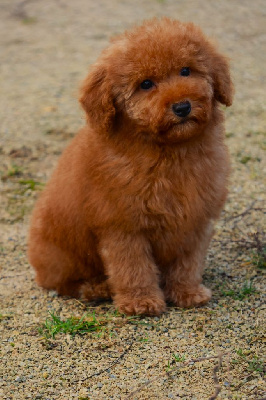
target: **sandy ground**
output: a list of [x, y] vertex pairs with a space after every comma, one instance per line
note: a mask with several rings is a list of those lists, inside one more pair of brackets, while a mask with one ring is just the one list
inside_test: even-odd
[[[82, 0], [68, 1], [58, 0], [34, 1], [0, 0], [0, 78], [1, 82], [0, 103], [0, 175], [1, 202], [0, 209], [0, 328], [1, 352], [0, 375], [0, 398], [7, 399], [186, 399], [190, 400], [221, 399], [265, 399], [265, 387], [263, 379], [263, 358], [265, 354], [265, 323], [263, 251], [263, 185], [266, 120], [265, 85], [265, 39], [266, 13], [264, 0], [247, 1], [139, 0]], [[85, 120], [77, 101], [78, 88], [88, 68], [111, 37], [145, 18], [162, 15], [171, 16], [185, 21], [190, 20], [200, 25], [204, 31], [220, 43], [220, 47], [231, 59], [236, 92], [234, 105], [226, 111], [227, 142], [232, 158], [232, 174], [229, 198], [208, 254], [205, 281], [215, 294], [208, 306], [195, 310], [184, 310], [171, 307], [161, 318], [128, 319], [116, 313], [111, 303], [86, 305], [73, 299], [59, 298], [54, 292], [45, 292], [36, 286], [33, 272], [26, 259], [26, 237], [30, 213], [62, 150]], [[72, 336], [68, 331], [51, 337], [43, 325], [51, 313], [60, 316], [61, 320], [84, 315], [84, 320], [92, 321], [95, 314], [99, 330], [95, 333]]]

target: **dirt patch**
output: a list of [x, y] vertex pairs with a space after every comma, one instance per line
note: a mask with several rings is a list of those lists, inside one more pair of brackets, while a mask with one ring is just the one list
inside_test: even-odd
[[[265, 32], [265, 8], [262, 0], [251, 3], [247, 1], [199, 2], [195, 0], [97, 1], [78, 0], [74, 2], [52, 1], [13, 1], [3, 0], [0, 26], [1, 60], [0, 70], [1, 74], [0, 115], [2, 125], [0, 143], [1, 204], [0, 209], [0, 328], [1, 334], [0, 397], [4, 399], [174, 399], [262, 399], [265, 395], [263, 362], [265, 345], [265, 285], [264, 186], [266, 137], [265, 72], [265, 52], [262, 45]], [[161, 15], [166, 15], [185, 20], [191, 20], [200, 25], [205, 32], [219, 41], [221, 47], [231, 58], [236, 89], [235, 104], [226, 111], [227, 143], [231, 152], [232, 168], [230, 195], [208, 254], [205, 282], [213, 291], [213, 298], [205, 308], [186, 310], [169, 307], [166, 314], [158, 318], [127, 318], [118, 314], [111, 303], [85, 304], [76, 300], [58, 297], [54, 292], [46, 292], [36, 286], [33, 272], [26, 259], [26, 234], [31, 210], [65, 146], [85, 121], [77, 101], [78, 86], [87, 73], [88, 65], [93, 62], [110, 37], [142, 19]], [[98, 327], [93, 331], [85, 330], [92, 325]]]

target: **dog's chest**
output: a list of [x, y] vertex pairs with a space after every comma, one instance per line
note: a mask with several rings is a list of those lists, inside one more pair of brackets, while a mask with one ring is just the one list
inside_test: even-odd
[[228, 169], [223, 167], [225, 156], [215, 157], [216, 152], [196, 149], [181, 153], [179, 148], [175, 158], [172, 154], [155, 158], [149, 157], [143, 153], [137, 158], [117, 157], [115, 164], [112, 158], [112, 168], [107, 164], [99, 177], [104, 176], [104, 181], [99, 181], [98, 185], [105, 194], [103, 206], [101, 210], [101, 215], [105, 212], [105, 218], [111, 223], [115, 222], [125, 226], [131, 230], [155, 230], [163, 235], [165, 231], [172, 232], [188, 232], [207, 219], [217, 218], [226, 193], [225, 184]]
[[190, 193], [186, 192], [186, 185], [182, 182], [182, 178], [177, 174], [168, 175], [164, 173], [154, 175], [150, 175], [143, 181], [143, 185], [138, 188], [135, 195], [135, 211], [139, 218], [141, 224], [145, 228], [160, 228], [175, 229], [180, 223], [184, 223], [184, 219], [187, 220], [188, 202], [191, 204]]
[[143, 228], [151, 229], [153, 228], [163, 232], [182, 230], [182, 232], [189, 231], [196, 225], [209, 218], [215, 217], [214, 213], [221, 198], [225, 187], [224, 180], [225, 177], [221, 174], [217, 173], [215, 167], [203, 172], [200, 167], [201, 163], [184, 163], [166, 168], [159, 168], [152, 173], [146, 175], [142, 181], [137, 177], [136, 181], [139, 182], [139, 186], [136, 190], [135, 197], [136, 213], [135, 218], [138, 218]]

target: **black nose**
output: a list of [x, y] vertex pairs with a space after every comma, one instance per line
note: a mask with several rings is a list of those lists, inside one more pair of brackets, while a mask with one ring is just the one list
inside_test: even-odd
[[177, 103], [176, 103], [172, 105], [172, 109], [175, 114], [180, 117], [186, 117], [191, 111], [191, 105], [189, 101], [185, 101], [187, 102]]

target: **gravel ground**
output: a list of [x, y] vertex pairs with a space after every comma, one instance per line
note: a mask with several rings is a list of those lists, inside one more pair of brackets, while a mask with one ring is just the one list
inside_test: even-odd
[[[1, 203], [0, 208], [0, 337], [1, 341], [0, 398], [7, 399], [177, 399], [197, 400], [214, 399], [266, 399], [263, 375], [263, 358], [265, 354], [265, 307], [263, 299], [265, 268], [263, 257], [263, 174], [265, 170], [264, 151], [266, 147], [265, 61], [266, 55], [263, 45], [266, 24], [264, 0], [247, 1], [227, 0], [220, 1], [174, 0], [116, 0], [34, 1], [0, 0], [1, 13], [0, 32], [1, 54], [0, 77], [1, 81], [0, 106], [1, 133], [0, 140]], [[170, 307], [161, 318], [126, 318], [116, 313], [111, 303], [95, 304], [84, 304], [74, 299], [57, 297], [56, 293], [44, 291], [36, 286], [33, 272], [26, 259], [26, 237], [30, 213], [62, 150], [85, 120], [77, 101], [77, 89], [88, 68], [111, 37], [145, 18], [166, 15], [185, 20], [191, 20], [200, 25], [204, 31], [220, 43], [220, 48], [231, 57], [236, 93], [234, 105], [226, 113], [227, 140], [232, 160], [232, 171], [230, 195], [208, 254], [205, 281], [215, 294], [209, 304], [201, 309], [184, 310]], [[96, 332], [72, 336], [70, 330], [52, 335], [47, 328], [52, 314], [64, 320], [73, 317], [80, 318], [96, 327]]]

